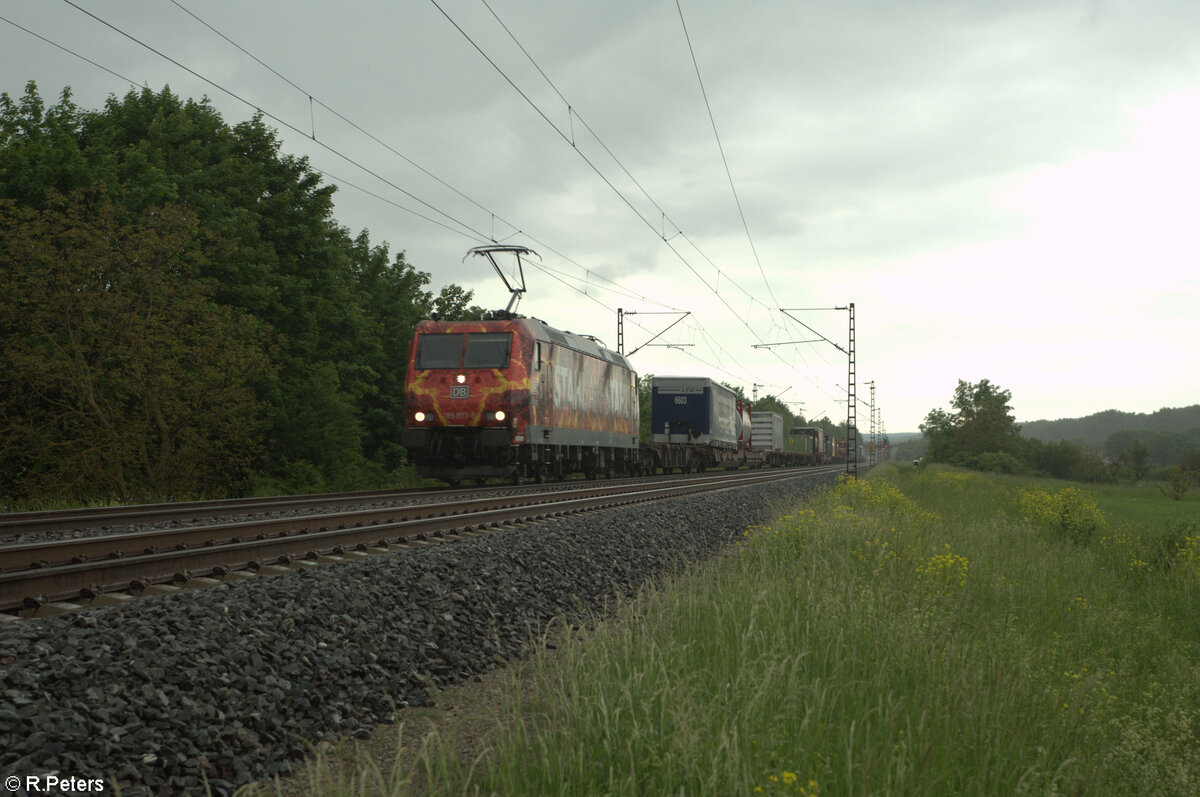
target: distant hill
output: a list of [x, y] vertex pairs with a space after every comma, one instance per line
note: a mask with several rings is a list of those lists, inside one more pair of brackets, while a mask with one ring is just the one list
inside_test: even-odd
[[1108, 410], [1082, 418], [1053, 420], [1040, 420], [1021, 423], [1021, 435], [1048, 442], [1065, 440], [1100, 449], [1111, 434], [1119, 431], [1140, 430], [1183, 433], [1200, 427], [1200, 404], [1182, 408], [1164, 408], [1152, 413], [1131, 413], [1114, 410]]

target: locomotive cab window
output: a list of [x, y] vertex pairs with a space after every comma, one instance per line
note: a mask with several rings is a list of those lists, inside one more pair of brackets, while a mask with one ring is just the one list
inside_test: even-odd
[[416, 366], [420, 369], [430, 369], [459, 368], [461, 363], [463, 334], [422, 334], [419, 341]]
[[508, 367], [512, 335], [506, 331], [505, 333], [471, 333], [467, 335], [466, 350], [464, 368], [503, 368]]

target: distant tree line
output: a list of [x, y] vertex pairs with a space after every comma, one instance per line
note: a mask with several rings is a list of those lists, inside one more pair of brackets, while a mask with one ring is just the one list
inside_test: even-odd
[[1200, 404], [1178, 408], [1163, 408], [1152, 413], [1136, 413], [1108, 410], [1080, 418], [1030, 421], [1022, 424], [1022, 435], [1047, 441], [1066, 440], [1086, 446], [1101, 448], [1106, 447], [1106, 441], [1114, 434], [1127, 431], [1172, 433], [1200, 429]]
[[[1099, 482], [1127, 478], [1138, 480], [1146, 478], [1154, 468], [1173, 468], [1200, 481], [1200, 427], [1179, 431], [1159, 431], [1150, 429], [1122, 430], [1108, 433], [1102, 446], [1093, 446], [1068, 440], [1044, 440], [1023, 435], [1011, 412], [1011, 393], [985, 379], [976, 384], [959, 380], [948, 411], [940, 408], [930, 411], [920, 428], [928, 445], [927, 456], [930, 461], [947, 463], [978, 470], [1037, 474], [1066, 479]], [[1107, 416], [1128, 414], [1112, 411], [1092, 429], [1103, 429]], [[1175, 420], [1189, 418], [1186, 412]]]
[[169, 91], [135, 90], [92, 111], [77, 109], [67, 88], [49, 108], [31, 81], [19, 101], [0, 94], [0, 270], [6, 282], [0, 300], [0, 495], [9, 499], [132, 500], [378, 486], [399, 479], [406, 459], [399, 445], [407, 348], [415, 322], [435, 311], [450, 319], [477, 314], [470, 293], [452, 284], [436, 295], [427, 289], [431, 278], [361, 232], [354, 236], [331, 216], [333, 192], [303, 158], [287, 155], [260, 116], [230, 127], [206, 101], [181, 100]]

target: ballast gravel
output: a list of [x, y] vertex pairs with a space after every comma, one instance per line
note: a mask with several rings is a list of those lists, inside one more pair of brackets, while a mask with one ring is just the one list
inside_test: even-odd
[[679, 563], [704, 558], [783, 507], [802, 502], [810, 491], [835, 479], [833, 473], [511, 529], [369, 559], [142, 600], [126, 605], [0, 626], [0, 776], [104, 779], [107, 794], [119, 783], [124, 796], [197, 793], [230, 794], [241, 784], [291, 772], [308, 753], [307, 743], [335, 736], [364, 734], [377, 724], [395, 722], [397, 710], [425, 703], [429, 687], [445, 688], [510, 661], [554, 617], [604, 612], [616, 594], [626, 595]]

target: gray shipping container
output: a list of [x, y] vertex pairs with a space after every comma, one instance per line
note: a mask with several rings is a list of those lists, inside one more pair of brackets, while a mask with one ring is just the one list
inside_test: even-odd
[[783, 419], [781, 415], [771, 412], [752, 414], [752, 449], [756, 451], [781, 451], [783, 447]]

